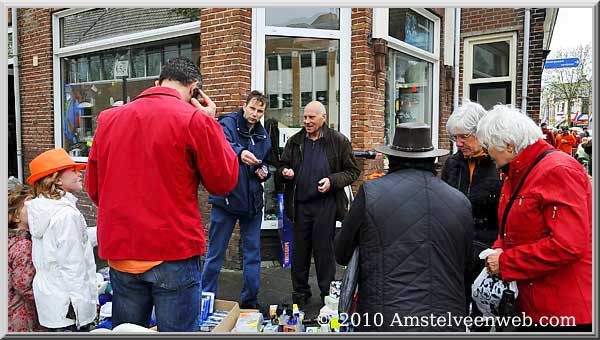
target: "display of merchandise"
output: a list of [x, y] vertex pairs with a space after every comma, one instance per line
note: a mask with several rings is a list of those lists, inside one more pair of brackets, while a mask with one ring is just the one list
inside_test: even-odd
[[232, 332], [257, 333], [259, 332], [262, 326], [263, 322], [263, 317], [262, 313], [258, 312], [244, 312], [239, 314], [239, 316], [235, 326]]

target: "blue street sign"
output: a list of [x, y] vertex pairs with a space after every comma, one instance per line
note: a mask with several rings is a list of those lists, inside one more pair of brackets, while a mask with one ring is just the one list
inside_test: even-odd
[[548, 69], [555, 68], [563, 68], [576, 67], [580, 64], [580, 59], [578, 58], [565, 58], [561, 59], [558, 59], [546, 60], [544, 64], [544, 68]]

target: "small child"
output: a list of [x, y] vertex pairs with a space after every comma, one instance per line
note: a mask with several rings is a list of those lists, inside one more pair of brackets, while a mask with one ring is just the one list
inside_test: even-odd
[[95, 261], [92, 247], [96, 242], [96, 228], [87, 228], [84, 217], [76, 206], [77, 198], [72, 194], [83, 190], [80, 172], [86, 165], [74, 163], [65, 150], [60, 148], [44, 152], [31, 161], [29, 166], [31, 174], [27, 181], [34, 186], [35, 199], [25, 203], [28, 209], [29, 227], [32, 238], [32, 257], [36, 272], [33, 285], [36, 306], [40, 324], [52, 331], [89, 331], [96, 317], [96, 307], [98, 299]]
[[29, 332], [41, 330], [39, 326], [38, 321], [33, 293], [32, 284], [35, 273], [31, 255], [31, 249], [32, 249], [28, 227], [27, 210], [23, 202], [33, 199], [33, 191], [27, 187], [18, 185], [8, 193], [8, 309], [8, 332]]

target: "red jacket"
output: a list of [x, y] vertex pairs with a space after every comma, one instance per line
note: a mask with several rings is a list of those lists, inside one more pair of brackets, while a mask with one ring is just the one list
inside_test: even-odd
[[97, 128], [88, 160], [85, 182], [87, 192], [98, 207], [97, 230], [100, 258], [115, 260], [178, 260], [205, 253], [206, 246], [205, 235], [199, 211], [197, 190], [200, 181], [210, 193], [222, 195], [232, 190], [237, 183], [238, 169], [238, 160], [226, 139], [219, 123], [190, 104], [183, 102], [179, 93], [174, 89], [163, 87], [154, 87], [143, 91], [132, 103], [103, 111], [99, 116]]
[[[499, 258], [500, 272], [503, 279], [517, 281], [519, 292], [517, 301], [521, 311], [532, 317], [537, 322], [543, 316], [574, 316], [578, 325], [591, 323], [592, 293], [592, 187], [584, 169], [575, 159], [562, 152], [552, 152], [539, 162], [529, 174], [509, 212], [504, 232], [504, 240], [500, 236], [492, 247], [505, 249]], [[513, 190], [521, 180], [522, 174], [526, 172], [539, 154], [552, 147], [541, 139], [524, 150], [510, 162], [508, 176], [504, 182], [498, 206], [500, 227], [505, 209]]]

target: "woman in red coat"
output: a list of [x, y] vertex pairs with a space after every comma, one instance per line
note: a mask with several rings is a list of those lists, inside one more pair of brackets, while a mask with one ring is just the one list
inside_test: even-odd
[[[508, 106], [499, 105], [493, 108], [479, 123], [476, 135], [505, 176], [498, 209], [499, 215], [499, 237], [492, 247], [497, 251], [487, 258], [487, 268], [493, 274], [499, 274], [504, 281], [516, 280], [519, 291], [517, 302], [520, 311], [533, 319], [534, 326], [520, 328], [524, 331], [592, 331], [592, 187], [584, 169], [575, 159], [562, 152], [549, 152], [540, 160], [540, 155], [555, 148], [543, 141], [541, 131], [529, 117]], [[510, 200], [522, 180], [523, 183], [507, 213], [505, 213]]]

